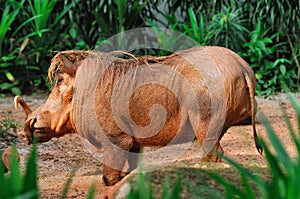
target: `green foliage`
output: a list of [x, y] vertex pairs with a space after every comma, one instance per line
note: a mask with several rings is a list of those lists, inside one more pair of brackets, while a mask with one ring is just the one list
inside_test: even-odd
[[[174, 0], [170, 1], [160, 0], [147, 1], [135, 0], [99, 0], [75, 1], [67, 0], [63, 1], [49, 0], [44, 1], [36, 0], [19, 1], [13, 0], [8, 1], [0, 0], [0, 41], [0, 87], [1, 93], [11, 93], [18, 96], [23, 92], [31, 92], [37, 89], [46, 89], [47, 70], [49, 63], [55, 52], [60, 50], [77, 49], [83, 50], [96, 49], [106, 39], [123, 31], [149, 25], [154, 28], [161, 27], [178, 31], [190, 37], [202, 45], [214, 45], [225, 46], [242, 55], [253, 66], [258, 78], [257, 94], [267, 95], [280, 90], [280, 84], [282, 80], [288, 81], [290, 86], [293, 90], [297, 90], [297, 69], [299, 77], [300, 44], [299, 40], [300, 26], [300, 3], [296, 1], [274, 0], [246, 1], [247, 0], [193, 1], [189, 0], [185, 1]], [[163, 46], [174, 46], [181, 38], [169, 41], [171, 37], [159, 33], [160, 41]], [[171, 52], [153, 50], [152, 54], [165, 55]], [[257, 30], [260, 25], [261, 31]]]
[[[70, 30], [72, 42], [77, 48], [84, 45], [86, 49], [92, 48], [96, 48], [98, 44], [109, 37], [119, 33], [123, 31], [131, 29], [136, 27], [140, 27], [144, 25], [144, 21], [142, 17], [143, 10], [148, 2], [147, 0], [143, 2], [139, 0], [132, 1], [118, 0], [111, 1], [109, 0], [99, 1], [90, 0], [86, 1], [76, 2], [74, 9], [69, 10], [69, 20], [72, 25]], [[84, 42], [77, 43], [82, 40]]]
[[[38, 171], [36, 161], [37, 153], [36, 144], [33, 144], [32, 147], [31, 152], [28, 158], [24, 174], [22, 174], [21, 170], [18, 164], [16, 148], [17, 147], [13, 146], [11, 155], [10, 164], [10, 172], [6, 175], [4, 172], [4, 165], [0, 163], [0, 198], [10, 199], [11, 198], [34, 199], [39, 198], [38, 179]], [[62, 192], [61, 198], [67, 198], [67, 194], [71, 183], [74, 176], [76, 172], [79, 167], [75, 167], [71, 173]], [[94, 198], [94, 194], [97, 186], [93, 183], [89, 190], [86, 199], [90, 199]]]
[[24, 8], [22, 13], [24, 18], [31, 18], [35, 19], [31, 21], [26, 28], [27, 32], [23, 38], [28, 38], [31, 40], [27, 45], [28, 51], [26, 51], [26, 55], [35, 59], [31, 60], [35, 62], [32, 63], [38, 66], [31, 69], [36, 69], [41, 70], [42, 73], [46, 74], [50, 62], [43, 62], [44, 59], [49, 60], [49, 55], [51, 55], [51, 51], [60, 49], [58, 46], [62, 44], [59, 40], [62, 33], [61, 29], [67, 27], [66, 22], [62, 19], [67, 13], [74, 5], [74, 3], [70, 4], [60, 4], [55, 0], [48, 0], [44, 1], [36, 0], [29, 0], [27, 5]]
[[[63, 17], [74, 4], [64, 5], [59, 5], [55, 0], [49, 1], [29, 0], [31, 1], [20, 1], [22, 2], [10, 1], [0, 2], [4, 7], [5, 12], [2, 15], [0, 34], [2, 41], [0, 45], [0, 90], [4, 92], [10, 92], [16, 95], [20, 95], [21, 91], [28, 91], [28, 87], [34, 89], [35, 86], [43, 88], [44, 83], [46, 79], [46, 75], [50, 60], [52, 56], [51, 52], [55, 49], [56, 50], [63, 48], [59, 40], [62, 31], [65, 26], [62, 19]], [[3, 20], [7, 18], [10, 20]]]
[[16, 149], [17, 148], [13, 147], [11, 161], [10, 163], [11, 167], [11, 172], [4, 176], [4, 168], [0, 163], [0, 198], [14, 198], [31, 199], [38, 198], [37, 174], [36, 157], [36, 145], [33, 145], [30, 155], [27, 162], [25, 174], [23, 176], [19, 167], [16, 153]]
[[280, 85], [284, 82], [288, 82], [291, 87], [295, 89], [297, 76], [294, 67], [290, 68], [291, 61], [285, 58], [276, 58], [276, 54], [281, 46], [285, 43], [275, 43], [274, 40], [280, 33], [268, 36], [269, 29], [265, 29], [260, 20], [257, 24], [255, 29], [250, 34], [251, 38], [250, 41], [245, 43], [244, 46], [246, 48], [246, 52], [242, 56], [247, 59], [250, 59], [249, 63], [255, 71], [255, 75], [257, 80], [257, 93], [261, 95], [269, 95], [280, 89]]
[[[280, 82], [283, 79], [288, 82], [292, 90], [299, 90], [298, 86], [296, 82], [298, 78], [296, 74], [298, 69], [298, 77], [300, 73], [299, 59], [300, 51], [294, 50], [300, 43], [299, 36], [300, 30], [300, 26], [297, 25], [300, 15], [300, 1], [270, 0], [260, 1], [254, 4], [246, 4], [247, 9], [245, 11], [247, 13], [249, 24], [255, 27], [260, 23], [262, 29], [267, 27], [268, 32], [261, 32], [265, 38], [271, 38], [273, 47], [276, 47], [271, 55], [264, 58], [268, 67], [260, 66], [264, 69], [256, 69], [264, 76], [259, 79], [265, 79], [259, 83], [262, 86], [257, 90], [261, 94], [268, 95], [271, 93], [280, 89]], [[281, 64], [274, 66], [275, 62], [280, 62]], [[289, 44], [286, 42], [288, 36]], [[284, 74], [281, 73], [282, 70]]]
[[[295, 52], [299, 52], [296, 44], [297, 49], [293, 49], [294, 60], [290, 55], [287, 56], [288, 49], [286, 48], [287, 42], [282, 42], [278, 39], [284, 34], [280, 32], [271, 31], [271, 28], [266, 29], [267, 25], [258, 18], [255, 22], [255, 29], [249, 33], [247, 26], [249, 21], [245, 17], [247, 13], [243, 7], [238, 8], [234, 5], [226, 6], [224, 3], [219, 10], [212, 10], [209, 14], [200, 8], [196, 10], [189, 8], [187, 12], [187, 19], [181, 21], [172, 13], [169, 15], [164, 15], [166, 22], [161, 24], [172, 29], [183, 33], [193, 39], [201, 45], [220, 45], [232, 49], [242, 55], [249, 63], [256, 73], [257, 83], [257, 94], [267, 96], [280, 90], [280, 85], [283, 81], [288, 82], [291, 88], [296, 89], [297, 87], [296, 81], [297, 81], [296, 68], [292, 63], [298, 59]], [[180, 38], [171, 42], [169, 37], [165, 36], [163, 31], [157, 31], [157, 27], [154, 22], [148, 19], [148, 24], [158, 32], [160, 44], [162, 46], [172, 46], [180, 41]], [[159, 55], [166, 55], [160, 52]], [[293, 45], [291, 40], [290, 45]]]
[[8, 118], [1, 119], [0, 122], [0, 137], [4, 137], [9, 131], [10, 130], [16, 131], [18, 126], [20, 126], [20, 124], [13, 119], [6, 117]]
[[220, 45], [231, 49], [235, 49], [235, 51], [240, 51], [241, 47], [240, 43], [245, 43], [246, 39], [244, 35], [248, 33], [248, 31], [246, 27], [245, 28], [246, 21], [243, 17], [243, 12], [241, 8], [237, 8], [230, 6], [223, 6], [221, 11], [213, 16], [210, 26], [210, 32], [213, 32], [212, 44], [215, 45]]
[[218, 45], [233, 49], [237, 51], [241, 50], [240, 43], [244, 43], [246, 40], [244, 36], [248, 31], [245, 27], [245, 21], [243, 18], [242, 9], [236, 9], [230, 6], [227, 7], [223, 4], [222, 10], [218, 12], [213, 14], [212, 18], [204, 20], [204, 15], [199, 11], [198, 17], [195, 12], [192, 8], [189, 8], [188, 13], [189, 19], [188, 24], [184, 23], [182, 24], [183, 32], [192, 38], [196, 41], [201, 45]]
[[152, 50], [146, 53], [155, 56], [164, 56], [169, 55], [171, 54], [173, 49], [184, 49], [188, 48], [185, 46], [193, 46], [197, 43], [191, 39], [192, 40], [187, 41], [184, 34], [179, 32], [176, 30], [176, 26], [172, 26], [172, 31], [157, 27], [152, 21], [148, 20], [147, 22], [152, 28], [155, 34], [156, 40], [155, 40], [159, 45], [160, 49], [150, 49]]
[[[25, 0], [22, 1], [18, 3], [16, 2], [11, 3], [10, 1], [6, 1], [4, 4], [4, 9], [2, 13], [0, 24], [0, 74], [3, 73], [2, 78], [7, 78], [6, 82], [4, 82], [0, 81], [0, 90], [8, 90], [12, 92], [13, 94], [17, 95], [21, 93], [19, 88], [17, 88], [18, 82], [16, 81], [14, 76], [10, 70], [11, 66], [13, 65], [9, 62], [12, 60], [16, 59], [15, 52], [12, 52], [8, 54], [4, 54], [7, 50], [5, 47], [5, 43], [8, 43], [5, 38], [9, 32], [10, 32], [12, 23], [16, 20], [21, 8], [23, 5]], [[16, 30], [13, 34], [12, 35], [16, 34]]]
[[[189, 37], [201, 45], [219, 45], [224, 46], [228, 48], [234, 49], [241, 50], [240, 43], [244, 43], [246, 40], [243, 35], [248, 32], [244, 26], [245, 22], [242, 18], [242, 9], [234, 9], [230, 7], [223, 6], [222, 11], [212, 14], [212, 18], [209, 18], [203, 14], [200, 8], [196, 11], [190, 7], [188, 10], [188, 19], [183, 22], [178, 19], [174, 14], [164, 15], [164, 17], [167, 22], [162, 24], [166, 27], [170, 28], [173, 30], [181, 32], [185, 35]], [[158, 28], [154, 22], [149, 19], [147, 19], [148, 24], [158, 33], [159, 37], [160, 46], [169, 46], [169, 49], [172, 49], [172, 46], [177, 45], [181, 38], [177, 38], [174, 40], [169, 40], [173, 38], [173, 37], [166, 36], [163, 31], [158, 31]]]
[[286, 150], [282, 142], [281, 142], [269, 123], [263, 115], [260, 115], [261, 120], [265, 127], [266, 128], [270, 145], [267, 145], [265, 141], [261, 141], [265, 154], [268, 167], [270, 171], [271, 178], [270, 182], [265, 182], [259, 177], [250, 172], [239, 164], [227, 158], [224, 158], [239, 171], [241, 175], [241, 181], [244, 185], [243, 187], [239, 187], [225, 180], [217, 174], [211, 172], [209, 175], [226, 188], [226, 198], [280, 198], [284, 199], [289, 198], [300, 198], [300, 191], [298, 187], [300, 176], [300, 143], [299, 139], [300, 129], [300, 106], [294, 97], [288, 94], [289, 99], [297, 114], [298, 118], [298, 129], [294, 130], [285, 110], [282, 109], [283, 114], [295, 147], [297, 151], [297, 157], [295, 158], [291, 157]]
[[188, 36], [192, 38], [196, 41], [201, 45], [206, 45], [208, 44], [210, 39], [212, 36], [211, 31], [210, 33], [209, 28], [206, 28], [206, 23], [205, 25], [204, 17], [201, 12], [200, 14], [199, 12], [198, 19], [193, 9], [191, 7], [188, 11], [189, 17], [189, 23], [191, 26], [190, 28], [188, 24], [182, 24], [182, 26], [185, 32]]
[[[137, 181], [135, 187], [131, 185], [131, 188], [129, 193], [127, 197], [127, 199], [135, 199], [142, 198], [149, 199], [153, 198], [152, 186], [151, 181], [149, 175], [146, 177], [142, 172], [139, 172], [137, 176]], [[139, 170], [141, 171], [141, 169]]]
[[20, 9], [23, 5], [25, 0], [24, 0], [19, 3], [16, 2], [12, 3], [6, 1], [4, 5], [4, 9], [2, 13], [0, 24], [0, 57], [2, 57], [2, 49], [4, 40], [7, 33], [11, 28], [11, 24], [16, 20], [16, 16], [17, 16], [20, 10]]

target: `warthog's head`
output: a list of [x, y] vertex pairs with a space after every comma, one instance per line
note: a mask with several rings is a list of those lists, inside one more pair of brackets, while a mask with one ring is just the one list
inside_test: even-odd
[[16, 96], [14, 101], [16, 109], [20, 103], [27, 117], [25, 122], [23, 131], [18, 133], [18, 137], [27, 144], [32, 144], [33, 138], [37, 138], [37, 142], [45, 142], [54, 137], [59, 137], [69, 133], [77, 132], [72, 121], [72, 102], [73, 86], [76, 73], [78, 67], [87, 56], [89, 52], [83, 51], [66, 51], [64, 52], [60, 52], [52, 59], [48, 74], [50, 81], [54, 83], [52, 91], [47, 100], [33, 112], [31, 110], [22, 97]]

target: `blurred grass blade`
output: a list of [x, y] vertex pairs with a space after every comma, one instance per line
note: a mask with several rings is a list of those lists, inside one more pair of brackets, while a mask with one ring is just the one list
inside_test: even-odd
[[248, 178], [252, 180], [254, 182], [260, 187], [264, 187], [265, 189], [265, 184], [263, 180], [259, 177], [250, 172], [250, 171], [238, 163], [225, 156], [224, 155], [223, 159], [235, 168], [243, 175], [244, 175]]
[[287, 97], [288, 97], [291, 103], [297, 114], [298, 128], [298, 130], [297, 128], [299, 135], [300, 133], [300, 106], [296, 99], [289, 93], [287, 93]]
[[22, 43], [20, 47], [19, 54], [20, 56], [27, 45], [29, 41], [29, 38], [26, 38]]
[[166, 177], [163, 184], [163, 188], [161, 196], [161, 199], [168, 199], [168, 191], [170, 182], [169, 181], [169, 176], [166, 176]]
[[30, 190], [32, 191], [27, 191], [24, 193], [20, 194], [17, 196], [12, 199], [31, 199], [38, 198], [38, 194], [37, 190]]
[[67, 198], [68, 191], [72, 182], [73, 179], [76, 173], [80, 166], [80, 164], [79, 164], [75, 167], [74, 167], [70, 174], [69, 178], [67, 180], [62, 192], [62, 194], [60, 198], [63, 199]]
[[18, 33], [19, 33], [20, 30], [29, 23], [35, 20], [37, 20], [35, 19], [42, 16], [42, 14], [38, 15], [37, 15], [30, 18], [25, 21], [19, 26], [18, 27], [13, 33], [11, 36], [12, 37], [13, 37]]
[[[294, 145], [295, 144], [298, 154], [300, 154], [300, 144], [299, 139], [296, 135], [288, 116], [286, 111], [281, 105], [281, 112], [283, 113], [283, 117], [287, 126], [289, 130], [289, 132], [293, 140]], [[300, 112], [296, 114], [299, 116], [300, 114]]]
[[[212, 172], [206, 171], [203, 172], [205, 173], [213, 179], [217, 181], [220, 184], [224, 186], [226, 191], [227, 197], [228, 199], [233, 198], [234, 195], [244, 196], [244, 195], [240, 189], [233, 184], [229, 182], [224, 178], [218, 174]], [[242, 196], [241, 198], [243, 198]]]
[[146, 178], [146, 177], [142, 171], [141, 169], [138, 174], [137, 185], [138, 190], [138, 194], [139, 198], [150, 199], [152, 198], [151, 188], [151, 184], [149, 183], [148, 185]]
[[2, 164], [0, 164], [0, 188], [1, 186], [0, 193], [0, 198], [8, 198], [9, 196], [9, 192], [8, 187], [9, 185], [5, 179], [6, 179], [4, 173], [5, 172], [4, 165]]
[[195, 36], [199, 34], [199, 32], [197, 20], [194, 12], [192, 8], [191, 7], [188, 11], [190, 19], [190, 22], [192, 27], [193, 33]]
[[62, 19], [64, 15], [68, 13], [68, 12], [76, 3], [76, 1], [71, 1], [73, 2], [69, 4], [65, 6], [65, 7], [59, 14], [56, 18], [52, 25], [54, 26], [58, 24], [58, 22]]
[[38, 191], [37, 176], [38, 172], [36, 162], [37, 162], [36, 158], [37, 154], [36, 144], [35, 142], [32, 146], [31, 152], [27, 163], [25, 176], [23, 188], [23, 193], [25, 190], [30, 191], [35, 191], [36, 194], [35, 197], [31, 197], [34, 198], [38, 198]]
[[169, 198], [172, 199], [180, 199], [181, 187], [181, 177], [178, 177], [176, 181], [173, 189]]
[[248, 198], [255, 198], [255, 195], [253, 191], [253, 187], [251, 187], [251, 186], [248, 179], [248, 178], [244, 175], [241, 176], [241, 181], [242, 181], [245, 192], [246, 193]]
[[284, 176], [284, 174], [279, 164], [279, 160], [272, 154], [268, 146], [263, 142], [261, 143], [264, 149], [265, 149], [265, 153], [268, 165], [272, 175], [275, 176]]
[[262, 113], [260, 113], [259, 116], [260, 119], [266, 129], [267, 130], [269, 139], [277, 155], [277, 156], [282, 163], [287, 164], [291, 162], [292, 161], [290, 157], [284, 148], [283, 145], [276, 135], [273, 129], [270, 124]]
[[23, 180], [22, 177], [18, 162], [17, 154], [16, 150], [16, 146], [14, 145], [12, 148], [10, 163], [10, 169], [11, 171], [8, 178], [8, 183], [14, 186], [11, 186], [7, 187], [12, 195], [10, 196], [15, 196], [19, 195], [22, 191]]
[[96, 188], [96, 183], [93, 183], [90, 188], [87, 195], [86, 199], [93, 199], [95, 194]]
[[124, 31], [124, 23], [126, 8], [126, 0], [117, 0], [117, 4], [118, 16], [119, 26], [119, 30], [120, 32]]

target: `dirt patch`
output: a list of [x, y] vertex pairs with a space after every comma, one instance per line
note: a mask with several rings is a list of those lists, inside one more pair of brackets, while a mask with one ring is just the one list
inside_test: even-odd
[[[68, 194], [68, 198], [85, 198], [92, 183], [97, 183], [96, 198], [101, 198], [108, 188], [103, 185], [102, 180], [102, 163], [96, 159], [94, 155], [89, 152], [78, 135], [73, 134], [67, 135], [59, 139], [54, 139], [49, 142], [38, 145], [38, 155], [39, 183], [41, 198], [59, 198], [66, 182], [70, 176], [74, 168], [78, 167], [70, 189]], [[195, 193], [202, 189], [196, 189], [202, 186], [217, 186], [200, 170], [205, 169], [212, 169], [216, 170], [232, 179], [236, 179], [237, 175], [229, 165], [225, 163], [215, 164], [201, 164], [198, 160], [193, 158], [197, 153], [197, 144], [193, 143], [184, 155], [178, 161], [166, 167], [160, 169], [152, 173], [153, 188], [155, 193], [159, 193], [166, 175], [170, 175], [170, 179], [174, 179], [178, 172], [182, 174], [183, 193], [182, 198], [196, 198]], [[221, 144], [227, 156], [268, 178], [268, 172], [264, 157], [258, 154], [254, 144], [251, 125], [232, 126], [222, 139]], [[279, 94], [265, 99], [261, 97], [257, 97], [259, 109], [266, 117], [285, 146], [291, 156], [296, 156], [295, 147], [291, 144], [292, 140], [289, 135], [287, 127], [282, 116], [280, 105], [286, 111], [289, 118], [293, 125], [296, 126], [296, 115], [285, 94]], [[0, 99], [0, 119], [7, 117], [12, 118], [23, 124], [25, 116], [22, 110], [14, 110], [12, 96], [4, 99]], [[18, 141], [13, 132], [9, 136], [1, 139], [0, 149], [8, 147], [12, 141], [16, 142], [19, 154], [21, 159], [20, 164], [23, 169], [27, 158], [30, 151], [30, 147]], [[46, 97], [36, 96], [24, 96], [25, 99], [33, 110], [41, 104]], [[258, 120], [257, 125], [257, 131], [259, 135], [265, 139], [267, 138], [266, 131], [262, 124]], [[145, 165], [149, 163], [155, 164], [161, 162], [165, 157], [158, 156], [144, 161]], [[169, 148], [171, 154], [187, 146], [183, 144]], [[204, 196], [211, 197], [208, 191]], [[299, 96], [295, 95], [295, 96], [299, 102]], [[150, 148], [144, 150], [155, 150]]]

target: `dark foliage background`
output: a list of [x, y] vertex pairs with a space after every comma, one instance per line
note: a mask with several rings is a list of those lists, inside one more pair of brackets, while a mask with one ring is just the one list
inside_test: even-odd
[[[23, 0], [19, 1], [11, 0], [0, 0], [0, 88], [2, 96], [9, 93], [16, 95], [23, 93], [29, 93], [49, 89], [46, 77], [47, 71], [51, 58], [57, 51], [75, 49], [95, 49], [107, 38], [123, 31], [139, 27], [160, 27], [172, 29], [188, 35], [201, 45], [216, 45], [228, 47], [239, 54], [249, 63], [256, 73], [257, 83], [257, 94], [267, 95], [281, 90], [281, 82], [286, 82], [293, 91], [298, 91], [300, 48], [300, 1], [294, 0], [261, 0], [257, 1], [235, 0], [205, 1], [153, 0], [149, 1], [133, 0], [78, 0], [74, 1], [68, 0], [61, 1], [51, 0]], [[152, 51], [158, 55], [166, 53], [164, 52]]]

